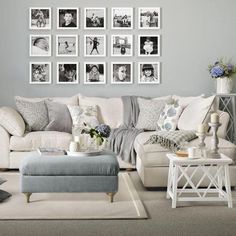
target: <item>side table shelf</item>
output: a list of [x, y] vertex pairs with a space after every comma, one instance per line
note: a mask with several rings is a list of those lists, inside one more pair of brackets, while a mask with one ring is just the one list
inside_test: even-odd
[[236, 105], [236, 93], [232, 94], [215, 94], [216, 96], [219, 109], [228, 113], [230, 117], [228, 126], [227, 130], [227, 134], [226, 136], [227, 140], [231, 141], [232, 143], [236, 144]]

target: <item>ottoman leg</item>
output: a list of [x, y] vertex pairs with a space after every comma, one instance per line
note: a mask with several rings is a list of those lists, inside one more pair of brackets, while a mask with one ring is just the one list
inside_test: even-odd
[[25, 194], [27, 203], [31, 202], [30, 201], [30, 197], [32, 194], [33, 193], [25, 192], [27, 193], [23, 193]]
[[110, 197], [109, 198], [110, 202], [112, 203], [113, 202], [113, 198], [115, 194], [116, 193], [110, 192], [106, 194]]

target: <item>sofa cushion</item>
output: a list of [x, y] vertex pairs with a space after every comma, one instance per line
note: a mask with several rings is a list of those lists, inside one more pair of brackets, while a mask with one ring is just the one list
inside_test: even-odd
[[[157, 132], [151, 131], [153, 132], [144, 132], [139, 134], [136, 138], [134, 142], [134, 147], [137, 154], [145, 167], [165, 166], [169, 166], [169, 162], [167, 156], [166, 158], [166, 154], [171, 152], [171, 151], [165, 148], [164, 148], [158, 144], [148, 144], [144, 145], [144, 143], [148, 140], [150, 136], [156, 133]], [[220, 138], [219, 139], [219, 152], [224, 154], [231, 158], [235, 163], [236, 160], [236, 146], [232, 143], [224, 139]], [[193, 139], [189, 144], [189, 146], [197, 147], [199, 143], [199, 139]], [[211, 137], [207, 136], [205, 140], [206, 145], [207, 147], [211, 147]]]
[[18, 136], [22, 136], [24, 134], [25, 130], [25, 123], [23, 119], [19, 113], [17, 111], [10, 107], [1, 107], [0, 110], [0, 125], [4, 128], [12, 135]]
[[38, 148], [44, 148], [48, 147], [53, 148], [58, 148], [68, 150], [69, 144], [72, 139], [72, 135], [68, 133], [53, 131], [36, 131], [38, 132], [33, 132], [27, 133], [22, 137], [12, 136], [10, 139], [10, 150], [15, 151], [30, 151], [35, 150]]
[[211, 96], [207, 98], [199, 98], [190, 103], [183, 111], [179, 119], [178, 124], [178, 128], [181, 130], [197, 130], [198, 125], [204, 123], [211, 108], [213, 104], [215, 97], [216, 96]]
[[48, 112], [49, 123], [45, 128], [46, 131], [56, 131], [63, 132], [72, 133], [72, 121], [70, 113], [67, 107], [67, 105], [55, 102], [47, 101], [48, 100], [45, 101]]
[[155, 131], [150, 131], [148, 132], [144, 132], [139, 134], [136, 138], [134, 142], [134, 147], [137, 154], [141, 159], [143, 163], [144, 166], [167, 166], [169, 165], [168, 158], [166, 158], [166, 154], [171, 151], [167, 149], [158, 144], [144, 144], [150, 137], [152, 135], [156, 133]]
[[200, 99], [198, 98], [203, 98], [204, 96], [204, 94], [202, 94], [198, 96], [186, 96], [172, 95], [172, 98], [176, 100], [178, 100], [180, 106], [183, 106], [181, 107], [186, 108], [189, 104], [195, 100]]
[[22, 116], [27, 126], [26, 127], [28, 131], [39, 131], [44, 130], [48, 123], [48, 115], [46, 106], [44, 101], [36, 102], [31, 102], [23, 100], [20, 99], [16, 97], [15, 100], [17, 108], [19, 112]]
[[78, 97], [76, 94], [75, 96], [69, 97], [52, 97], [32, 98], [23, 97], [19, 96], [15, 96], [15, 99], [20, 100], [31, 102], [38, 102], [46, 100], [49, 100], [53, 102], [56, 102], [67, 105], [78, 105]]
[[87, 97], [80, 94], [79, 95], [79, 105], [86, 106], [97, 106], [98, 108], [98, 119], [99, 123], [103, 123], [108, 125], [112, 128], [116, 128], [120, 126], [123, 122], [123, 106], [122, 99], [120, 98], [112, 98], [92, 97]]
[[148, 99], [138, 98], [139, 111], [140, 109], [138, 120], [136, 126], [137, 129], [152, 130], [156, 130], [157, 126], [157, 122], [159, 118], [161, 112], [165, 104], [165, 102], [164, 100], [160, 100]]

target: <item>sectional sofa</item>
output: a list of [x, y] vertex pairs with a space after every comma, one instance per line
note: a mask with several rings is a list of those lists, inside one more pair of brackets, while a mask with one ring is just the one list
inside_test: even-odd
[[[23, 158], [33, 151], [40, 147], [54, 147], [68, 150], [69, 144], [72, 139], [72, 134], [63, 132], [53, 131], [45, 131], [25, 132], [25, 122], [15, 108], [1, 107], [0, 110], [0, 169], [18, 169]], [[136, 166], [124, 162], [118, 157], [121, 168], [136, 168], [139, 175], [145, 187], [162, 187], [167, 185], [168, 161], [166, 154], [170, 151], [162, 147], [158, 144], [144, 144], [155, 131], [141, 132], [136, 138], [134, 142], [134, 147], [137, 154]], [[50, 98], [51, 101], [68, 105], [97, 105], [98, 109], [98, 122], [107, 124], [112, 128], [119, 127], [123, 121], [123, 104], [121, 98], [112, 98], [88, 97], [80, 94], [72, 97], [59, 97]], [[229, 120], [229, 115], [225, 112], [218, 111], [220, 116], [220, 121], [222, 124], [218, 132], [220, 152], [224, 153], [234, 160], [236, 155], [235, 145], [225, 139], [227, 127]], [[172, 97], [178, 99], [180, 104], [181, 104], [186, 108], [194, 101], [201, 98], [199, 97], [182, 97], [174, 95]], [[232, 186], [236, 186], [236, 165], [230, 166], [230, 171]], [[21, 98], [33, 102], [37, 102], [47, 98]], [[206, 138], [207, 145], [210, 145], [211, 138], [210, 135]], [[198, 140], [196, 139], [189, 144], [195, 146], [198, 144]], [[194, 117], [189, 117], [189, 121], [193, 121]], [[166, 96], [162, 99], [166, 99], [170, 96]]]

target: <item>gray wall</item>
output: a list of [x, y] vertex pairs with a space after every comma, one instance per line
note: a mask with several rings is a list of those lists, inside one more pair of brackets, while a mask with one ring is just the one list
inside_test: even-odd
[[[235, 47], [236, 37], [235, 25], [236, 19], [235, 8], [236, 10], [236, 0], [130, 0], [86, 0], [7, 0], [0, 3], [1, 30], [0, 53], [0, 67], [1, 71], [0, 80], [0, 106], [13, 104], [15, 95], [32, 97], [39, 96], [70, 96], [78, 93], [82, 93], [86, 95], [107, 96], [133, 95], [152, 96], [157, 96], [170, 94], [191, 95], [195, 95], [204, 93], [208, 95], [214, 92], [214, 80], [210, 78], [207, 69], [207, 65], [213, 62], [218, 58], [223, 56], [231, 59], [236, 63]], [[110, 63], [107, 64], [107, 69], [108, 83], [105, 85], [84, 85], [81, 83], [77, 85], [56, 85], [56, 62], [65, 58], [55, 58], [55, 35], [64, 32], [56, 29], [56, 7], [62, 7], [73, 6], [80, 7], [80, 13], [83, 14], [82, 8], [87, 7], [98, 6], [107, 7], [108, 29], [99, 33], [104, 33], [108, 35], [107, 39], [110, 44], [110, 34], [122, 32], [115, 30], [110, 30], [110, 8], [120, 6], [135, 7], [134, 18], [135, 16], [135, 29], [128, 32], [136, 35], [143, 33], [153, 33], [149, 31], [141, 31], [137, 30], [137, 17], [138, 7], [143, 6], [160, 6], [162, 12], [161, 19], [162, 21], [160, 33], [161, 37], [161, 57], [156, 59], [161, 62], [161, 85], [137, 85], [137, 64], [134, 65], [134, 77], [135, 83], [132, 85], [110, 85]], [[33, 6], [38, 7], [48, 6], [52, 7], [53, 22], [53, 26], [50, 32], [53, 36], [53, 57], [44, 61], [52, 61], [52, 73], [53, 83], [50, 85], [29, 85], [29, 61], [39, 61], [43, 59], [29, 58], [29, 33], [39, 33], [28, 29], [28, 8]], [[83, 60], [89, 61], [94, 59], [83, 58], [81, 49], [83, 48], [83, 41], [80, 39], [80, 56], [72, 60], [80, 62], [80, 71], [81, 81], [83, 81]], [[80, 29], [77, 31], [69, 31], [72, 33], [85, 34], [91, 32], [83, 30], [83, 19], [81, 16]], [[108, 43], [107, 51], [108, 55], [105, 59], [106, 62], [113, 61], [122, 61], [118, 58], [110, 58], [110, 45]], [[148, 58], [141, 58], [137, 57], [137, 50], [135, 50], [135, 56], [130, 59], [133, 61], [148, 61]], [[71, 61], [71, 59], [65, 59], [65, 61]], [[105, 60], [100, 57], [99, 61]], [[137, 36], [134, 41], [137, 42]]]

